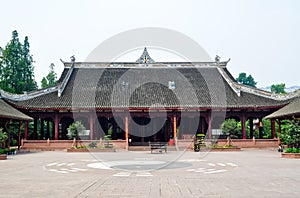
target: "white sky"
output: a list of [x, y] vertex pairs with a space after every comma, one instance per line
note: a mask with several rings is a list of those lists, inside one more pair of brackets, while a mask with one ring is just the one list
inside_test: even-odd
[[[74, 54], [77, 61], [83, 61], [94, 48], [108, 38], [118, 33], [135, 28], [146, 27], [160, 27], [172, 29], [181, 32], [198, 42], [209, 54], [213, 59], [217, 53], [224, 60], [231, 58], [228, 68], [236, 78], [241, 71], [252, 75], [258, 83], [258, 88], [276, 83], [286, 83], [287, 86], [300, 85], [299, 71], [300, 63], [298, 59], [300, 50], [300, 1], [294, 0], [199, 0], [192, 1], [158, 0], [145, 1], [139, 0], [110, 0], [104, 1], [80, 0], [37, 0], [15, 1], [0, 0], [0, 46], [4, 48], [11, 37], [12, 30], [17, 30], [21, 41], [23, 42], [24, 36], [28, 36], [35, 62], [35, 74], [37, 82], [40, 83], [42, 77], [47, 75], [50, 63], [54, 62], [59, 77], [64, 67], [59, 59], [70, 61], [69, 57]], [[164, 61], [162, 57], [156, 57], [153, 52], [152, 58], [157, 61]], [[137, 57], [130, 61], [135, 61]]]

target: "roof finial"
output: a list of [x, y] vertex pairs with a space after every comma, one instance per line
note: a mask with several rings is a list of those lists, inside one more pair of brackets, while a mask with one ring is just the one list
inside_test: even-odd
[[216, 55], [215, 60], [216, 63], [220, 63], [220, 56]]
[[75, 56], [73, 54], [70, 58], [72, 63], [75, 62]]
[[155, 62], [150, 56], [148, 52], [146, 47], [145, 47], [143, 52], [139, 59], [136, 60], [137, 63], [145, 63], [143, 64], [148, 63], [153, 63]]

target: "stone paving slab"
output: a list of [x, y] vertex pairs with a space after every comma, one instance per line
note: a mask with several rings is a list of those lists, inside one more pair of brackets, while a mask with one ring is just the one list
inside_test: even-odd
[[245, 149], [240, 152], [215, 152], [211, 153], [179, 152], [169, 152], [165, 154], [151, 154], [147, 152], [88, 153], [69, 153], [60, 151], [38, 152], [9, 156], [7, 161], [0, 161], [0, 176], [1, 182], [0, 197], [264, 197], [300, 197], [300, 190], [299, 186], [300, 180], [300, 159], [284, 159], [273, 149]]

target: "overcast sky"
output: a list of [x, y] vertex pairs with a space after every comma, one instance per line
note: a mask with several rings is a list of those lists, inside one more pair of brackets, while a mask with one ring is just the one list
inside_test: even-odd
[[[287, 86], [300, 85], [299, 69], [300, 65], [299, 57], [300, 47], [300, 1], [294, 0], [199, 0], [192, 1], [158, 0], [145, 1], [139, 0], [110, 0], [104, 1], [80, 0], [39, 0], [14, 1], [0, 0], [0, 46], [4, 47], [11, 38], [12, 31], [17, 29], [21, 42], [27, 34], [31, 45], [31, 49], [35, 62], [35, 72], [36, 80], [40, 83], [42, 77], [47, 75], [50, 63], [55, 64], [58, 75], [62, 72], [63, 66], [59, 59], [69, 61], [70, 55], [76, 55], [76, 61], [84, 61], [90, 52], [99, 44], [112, 36], [121, 32], [135, 28], [150, 27], [162, 27], [178, 31], [195, 40], [207, 51], [213, 59], [217, 53], [224, 60], [231, 59], [228, 65], [229, 70], [236, 78], [241, 71], [252, 75], [258, 83], [257, 87], [262, 87], [277, 83], [286, 83]], [[157, 61], [164, 61], [162, 57], [155, 57], [155, 52], [152, 58]], [[137, 57], [130, 61], [135, 61]]]

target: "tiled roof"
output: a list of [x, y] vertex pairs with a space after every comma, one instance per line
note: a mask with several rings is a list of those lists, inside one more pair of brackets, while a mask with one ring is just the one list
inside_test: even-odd
[[[151, 107], [178, 108], [212, 108], [216, 107], [225, 108], [249, 108], [278, 107], [283, 106], [287, 102], [275, 100], [271, 98], [242, 91], [238, 95], [224, 78], [218, 70], [217, 66], [205, 65], [207, 66], [191, 67], [187, 66], [173, 67], [168, 66], [160, 67], [158, 63], [145, 67], [141, 67], [136, 63], [135, 67], [118, 66], [112, 67], [99, 67], [95, 66], [91, 67], [83, 66], [74, 68], [73, 72], [61, 96], [59, 98], [57, 91], [49, 93], [30, 99], [19, 101], [9, 101], [21, 108], [51, 109], [92, 108], [147, 108]], [[67, 66], [63, 72], [64, 76], [68, 70]], [[230, 74], [229, 72], [225, 69], [225, 73]], [[235, 80], [230, 75], [231, 81]]]
[[296, 98], [292, 101], [292, 102], [278, 110], [271, 114], [266, 117], [267, 118], [285, 118], [295, 116], [300, 116], [300, 97]]
[[23, 120], [28, 121], [32, 120], [32, 118], [26, 115], [13, 107], [8, 104], [2, 99], [0, 97], [0, 118], [5, 118], [17, 120]]

